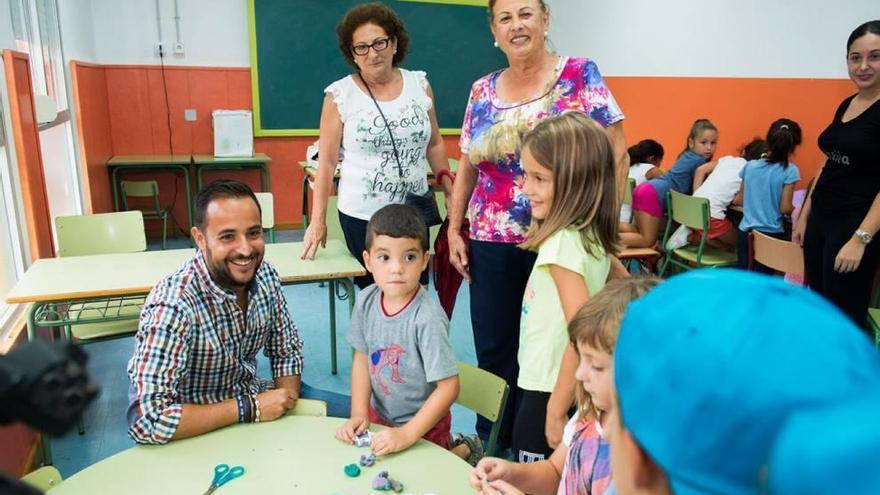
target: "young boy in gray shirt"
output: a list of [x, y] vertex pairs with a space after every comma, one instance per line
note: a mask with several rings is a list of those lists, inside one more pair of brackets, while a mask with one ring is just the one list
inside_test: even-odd
[[431, 441], [466, 459], [472, 454], [471, 440], [451, 448], [451, 408], [459, 393], [458, 367], [448, 339], [448, 320], [441, 306], [419, 283], [419, 278], [429, 261], [427, 229], [418, 212], [408, 205], [392, 204], [379, 209], [369, 221], [366, 230], [366, 249], [363, 254], [365, 265], [376, 281], [358, 294], [347, 339], [355, 350], [351, 374], [351, 418], [336, 431], [336, 438], [351, 444], [372, 422], [390, 427], [372, 434], [371, 450], [378, 456], [404, 450], [421, 438]]

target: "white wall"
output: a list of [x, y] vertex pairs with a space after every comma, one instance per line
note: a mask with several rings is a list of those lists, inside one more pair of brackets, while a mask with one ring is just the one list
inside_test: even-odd
[[0, 50], [14, 48], [15, 44], [13, 33], [10, 9], [9, 0], [0, 0]]
[[843, 2], [824, 0], [668, 0], [547, 0], [551, 10], [551, 38], [561, 54], [588, 56], [595, 60], [605, 76], [692, 76], [814, 78], [845, 78], [845, 42], [851, 31], [865, 21], [880, 18], [880, 2], [876, 0], [847, 0]]
[[81, 0], [69, 1], [62, 0], [57, 2], [61, 35], [65, 62], [72, 60], [87, 62], [97, 62], [95, 46], [95, 27], [92, 12], [92, 0]]
[[[185, 49], [185, 55], [181, 57], [172, 53], [165, 57], [165, 63], [171, 65], [195, 65], [233, 67], [249, 67], [249, 54], [246, 0], [178, 0], [181, 40]], [[154, 53], [154, 44], [159, 41], [155, 0], [91, 0], [96, 56], [100, 64], [159, 64], [159, 59]], [[175, 43], [174, 0], [159, 0], [161, 15], [162, 41], [170, 47]]]

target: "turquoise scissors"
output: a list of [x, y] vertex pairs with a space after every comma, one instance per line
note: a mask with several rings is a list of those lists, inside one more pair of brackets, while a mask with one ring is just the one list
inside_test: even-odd
[[214, 477], [210, 486], [204, 495], [210, 495], [218, 488], [222, 486], [228, 482], [244, 475], [245, 469], [241, 466], [237, 466], [231, 467], [227, 464], [217, 464], [214, 469]]

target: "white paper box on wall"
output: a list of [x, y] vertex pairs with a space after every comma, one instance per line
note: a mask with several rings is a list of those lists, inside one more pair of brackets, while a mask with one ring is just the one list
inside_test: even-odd
[[248, 110], [214, 110], [212, 114], [214, 135], [214, 155], [218, 157], [250, 157], [254, 155], [252, 113]]

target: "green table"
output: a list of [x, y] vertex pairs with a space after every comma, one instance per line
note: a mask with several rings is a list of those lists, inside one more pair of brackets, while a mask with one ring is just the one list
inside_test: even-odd
[[135, 170], [139, 171], [150, 170], [170, 170], [183, 172], [185, 185], [185, 196], [187, 208], [187, 229], [191, 228], [193, 224], [193, 215], [192, 206], [193, 200], [189, 170], [191, 155], [168, 155], [156, 154], [154, 155], [120, 155], [111, 157], [107, 163], [110, 172], [114, 211], [120, 211], [119, 173], [126, 170]]
[[261, 183], [261, 191], [266, 192], [271, 192], [268, 165], [272, 159], [263, 153], [256, 153], [250, 157], [216, 157], [212, 155], [200, 154], [193, 155], [192, 160], [196, 168], [196, 191], [201, 190], [202, 184], [202, 173], [207, 170], [238, 170], [250, 168], [255, 168], [260, 171]]
[[[32, 303], [28, 317], [28, 339], [35, 339], [37, 327], [56, 327], [89, 323], [131, 320], [137, 320], [144, 297], [159, 280], [175, 271], [195, 253], [191, 248], [171, 250], [41, 259], [34, 262], [6, 296], [6, 303]], [[326, 248], [319, 251], [314, 260], [301, 260], [302, 243], [266, 244], [265, 259], [272, 263], [278, 271], [284, 285], [325, 281], [329, 283], [331, 373], [337, 374], [335, 299], [337, 285], [345, 289], [340, 298], [348, 301], [350, 312], [354, 302], [354, 289], [350, 277], [364, 275], [365, 271], [341, 241], [329, 240]], [[44, 442], [47, 463], [52, 463], [48, 445]]]
[[245, 474], [218, 489], [216, 495], [254, 494], [315, 495], [344, 494], [357, 495], [387, 493], [370, 490], [372, 478], [384, 470], [404, 484], [404, 492], [414, 494], [458, 495], [472, 493], [467, 482], [471, 467], [453, 454], [423, 439], [404, 452], [378, 459], [374, 466], [363, 468], [359, 477], [349, 478], [343, 472], [343, 465], [354, 463], [368, 450], [344, 444], [333, 437], [333, 432], [344, 420], [337, 418], [323, 418], [303, 416], [286, 416], [273, 422], [235, 425], [197, 437], [155, 446], [135, 446], [86, 468], [47, 492], [51, 495], [117, 493], [129, 495], [148, 494], [203, 494], [213, 478], [214, 465], [221, 463], [245, 467]]

